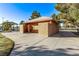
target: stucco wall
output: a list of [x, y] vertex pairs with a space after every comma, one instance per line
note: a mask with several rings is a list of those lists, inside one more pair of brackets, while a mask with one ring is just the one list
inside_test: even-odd
[[[26, 24], [20, 25], [20, 32], [22, 33], [26, 33], [28, 32], [33, 33], [31, 32], [37, 33], [41, 36], [46, 36], [47, 37], [52, 35], [59, 31], [58, 27], [56, 23], [52, 21], [48, 22], [44, 22], [31, 24]], [[37, 28], [35, 29], [33, 29], [33, 26], [37, 26]]]
[[38, 26], [38, 31], [39, 35], [48, 37], [49, 36], [50, 36], [56, 33], [57, 31], [58, 33], [58, 29], [57, 24], [56, 24], [52, 22], [52, 23], [45, 22], [43, 23], [39, 23]]
[[20, 32], [23, 33], [27, 32], [27, 24], [24, 24], [20, 25]]
[[50, 36], [58, 32], [58, 28], [57, 23], [56, 25], [53, 21], [52, 23], [49, 23], [48, 26], [48, 36]]
[[38, 31], [39, 35], [44, 36], [48, 36], [48, 22], [43, 22], [45, 23], [39, 23], [38, 26]]
[[23, 25], [20, 25], [20, 33], [23, 33], [24, 32]]

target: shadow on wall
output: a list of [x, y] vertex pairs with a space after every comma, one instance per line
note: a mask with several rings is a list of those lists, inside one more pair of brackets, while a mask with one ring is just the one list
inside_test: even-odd
[[10, 54], [12, 55], [16, 56], [14, 55], [21, 56], [79, 56], [79, 54], [74, 54], [76, 53], [72, 54], [67, 53], [70, 52], [72, 49], [72, 51], [76, 50], [79, 51], [79, 49], [71, 48], [64, 48], [66, 49], [62, 48], [61, 48], [53, 50], [49, 50], [46, 48], [43, 47], [45, 46], [30, 46], [32, 47], [27, 47], [25, 50], [21, 51], [17, 51], [17, 49], [21, 48], [19, 47], [15, 48], [14, 53]]

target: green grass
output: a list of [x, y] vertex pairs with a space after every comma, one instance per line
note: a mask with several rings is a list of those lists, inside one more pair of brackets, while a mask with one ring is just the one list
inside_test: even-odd
[[1, 56], [5, 56], [9, 55], [9, 54], [11, 51], [13, 47], [14, 43], [11, 39], [7, 38], [1, 34], [0, 35], [0, 54]]

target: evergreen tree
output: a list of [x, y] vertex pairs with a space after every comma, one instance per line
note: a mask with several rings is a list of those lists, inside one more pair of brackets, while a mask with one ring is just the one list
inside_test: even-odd
[[20, 25], [24, 23], [23, 19], [20, 23]]
[[36, 11], [33, 11], [32, 14], [31, 18], [29, 20], [35, 19], [36, 18], [41, 17], [40, 13]]

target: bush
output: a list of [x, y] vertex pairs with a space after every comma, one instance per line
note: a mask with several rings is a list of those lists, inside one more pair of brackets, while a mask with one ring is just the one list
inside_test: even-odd
[[2, 26], [3, 31], [11, 31], [11, 26], [12, 26], [10, 22], [4, 22], [3, 21]]

